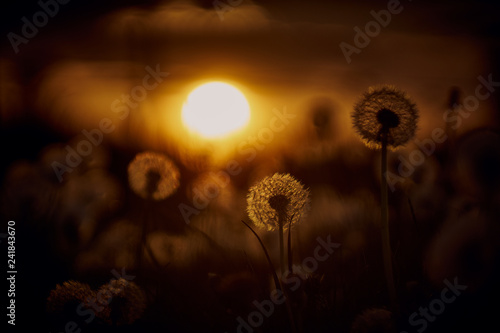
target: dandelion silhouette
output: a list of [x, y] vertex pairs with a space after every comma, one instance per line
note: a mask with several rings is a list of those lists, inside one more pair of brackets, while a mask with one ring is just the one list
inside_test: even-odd
[[149, 199], [159, 201], [171, 196], [176, 191], [180, 184], [180, 174], [178, 168], [169, 158], [162, 154], [153, 152], [144, 152], [136, 155], [133, 161], [128, 165], [128, 176], [130, 187], [136, 194], [145, 199]]
[[308, 200], [309, 191], [305, 189], [302, 184], [289, 174], [281, 174], [277, 173], [270, 177], [266, 177], [254, 186], [250, 188], [247, 200], [247, 211], [250, 218], [256, 226], [272, 231], [278, 228], [279, 232], [280, 252], [280, 263], [281, 273], [285, 272], [284, 246], [283, 233], [285, 229], [297, 222], [304, 213], [304, 209]]
[[102, 285], [97, 293], [103, 296], [99, 300], [104, 309], [98, 313], [99, 317], [106, 323], [114, 325], [129, 325], [141, 318], [146, 307], [146, 300], [145, 295], [141, 288], [133, 282], [121, 278], [117, 280], [111, 280], [108, 284]]
[[390, 245], [388, 214], [387, 173], [387, 149], [405, 145], [415, 134], [417, 126], [418, 112], [416, 106], [405, 93], [392, 86], [385, 85], [377, 88], [370, 88], [354, 106], [352, 117], [354, 127], [369, 148], [381, 148], [381, 233], [385, 275], [392, 307], [397, 309], [397, 297], [394, 282], [392, 263], [392, 253]]
[[266, 177], [250, 188], [247, 198], [247, 211], [250, 218], [257, 227], [272, 231], [278, 229], [281, 223], [286, 230], [288, 227], [288, 221], [279, 221], [280, 216], [291, 220], [291, 226], [298, 222], [305, 212], [305, 208], [308, 201], [309, 191], [303, 187], [303, 185], [292, 176], [288, 174], [281, 174], [277, 173], [270, 177]]
[[388, 147], [395, 148], [405, 145], [408, 141], [414, 137], [417, 128], [418, 112], [416, 106], [406, 94], [392, 86], [386, 85], [376, 88], [370, 88], [354, 106], [354, 111], [351, 115], [355, 129], [369, 148], [382, 148], [384, 140]]

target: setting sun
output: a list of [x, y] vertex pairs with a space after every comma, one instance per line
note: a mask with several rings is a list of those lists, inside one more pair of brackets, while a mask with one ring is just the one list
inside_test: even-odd
[[223, 137], [242, 128], [248, 123], [250, 116], [250, 107], [244, 95], [236, 88], [229, 84], [221, 82], [211, 82], [202, 85], [193, 90], [189, 95], [182, 109], [182, 120], [185, 126], [190, 130], [206, 138], [218, 138]]

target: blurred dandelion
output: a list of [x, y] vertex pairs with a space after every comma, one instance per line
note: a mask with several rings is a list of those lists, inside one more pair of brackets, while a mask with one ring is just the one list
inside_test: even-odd
[[180, 184], [180, 173], [177, 167], [169, 158], [162, 154], [153, 152], [144, 152], [136, 155], [134, 159], [128, 166], [128, 174], [129, 184], [132, 190], [139, 196], [145, 199], [150, 199], [158, 201], [166, 198], [170, 196], [176, 191]]
[[355, 129], [369, 148], [382, 148], [384, 139], [388, 147], [395, 148], [405, 145], [408, 141], [414, 137], [417, 128], [418, 112], [416, 106], [407, 95], [406, 93], [392, 86], [386, 85], [376, 88], [370, 88], [354, 106], [354, 111], [351, 115]]
[[61, 285], [58, 284], [55, 289], [51, 290], [51, 291], [47, 300], [47, 308], [48, 312], [53, 313], [63, 313], [67, 305], [75, 303], [81, 303], [85, 304], [88, 299], [95, 297], [95, 293], [91, 289], [89, 285], [76, 281], [71, 280], [65, 282]]
[[99, 300], [104, 309], [97, 314], [108, 324], [119, 325], [129, 325], [141, 318], [146, 306], [146, 298], [144, 292], [138, 285], [133, 282], [121, 278], [117, 280], [113, 279], [109, 283], [104, 285], [99, 289], [98, 294], [103, 295]]
[[387, 149], [405, 145], [415, 134], [417, 126], [418, 112], [416, 106], [404, 92], [392, 86], [385, 85], [377, 88], [370, 88], [354, 106], [352, 117], [354, 127], [368, 147], [381, 149], [381, 233], [384, 268], [391, 304], [395, 310], [397, 306], [397, 298], [392, 265], [392, 254], [390, 242], [388, 214], [387, 171]]
[[[284, 229], [289, 227], [298, 222], [305, 212], [309, 199], [309, 190], [304, 188], [304, 186], [290, 174], [284, 174], [276, 173], [270, 177], [266, 177], [250, 188], [247, 197], [247, 212], [250, 218], [256, 226], [271, 231], [279, 229], [280, 262], [281, 276], [284, 276], [285, 271]], [[285, 294], [285, 301], [292, 331], [296, 332], [296, 325], [292, 309], [291, 302], [276, 273], [273, 268], [272, 262], [262, 241], [251, 227], [245, 223], [246, 226], [252, 231], [259, 241], [265, 253], [276, 284], [276, 288], [282, 290]], [[290, 268], [292, 266], [291, 257], [291, 246], [290, 229], [289, 231], [288, 247], [289, 263]]]
[[485, 203], [489, 202], [496, 206], [495, 202], [498, 198], [500, 186], [500, 175], [498, 171], [500, 168], [500, 131], [488, 128], [480, 128], [463, 135], [457, 142], [456, 151], [453, 168], [454, 174], [454, 182], [461, 191], [467, 193]]
[[498, 241], [500, 237], [500, 230], [498, 222], [500, 216], [499, 201], [487, 203], [483, 202], [476, 203], [476, 198], [471, 199], [469, 195], [455, 198], [450, 205], [447, 218], [428, 244], [423, 262], [428, 280], [438, 287], [442, 281], [452, 276], [457, 276], [466, 283], [470, 292], [485, 288], [492, 281], [497, 281], [493, 277], [498, 266], [498, 255], [500, 251], [500, 245]]
[[144, 248], [150, 253], [152, 253], [146, 242], [146, 237], [148, 232], [151, 206], [150, 208], [151, 201], [160, 201], [170, 196], [176, 191], [180, 184], [180, 173], [174, 162], [164, 155], [160, 153], [150, 152], [143, 152], [136, 155], [134, 159], [128, 166], [128, 175], [130, 187], [134, 192], [145, 200], [143, 211], [144, 214], [140, 242], [137, 249], [136, 260], [137, 269], [141, 271], [143, 252]]
[[351, 333], [373, 333], [395, 333], [396, 331], [391, 312], [385, 309], [376, 308], [372, 308], [364, 311], [356, 317], [351, 327]]

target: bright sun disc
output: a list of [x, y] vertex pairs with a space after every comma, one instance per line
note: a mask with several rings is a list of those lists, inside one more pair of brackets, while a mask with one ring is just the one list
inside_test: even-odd
[[242, 128], [248, 123], [250, 116], [250, 107], [244, 95], [236, 88], [228, 84], [221, 82], [209, 82], [198, 87], [190, 93], [182, 109], [182, 119], [184, 124], [192, 131], [206, 138], [216, 138], [225, 136]]

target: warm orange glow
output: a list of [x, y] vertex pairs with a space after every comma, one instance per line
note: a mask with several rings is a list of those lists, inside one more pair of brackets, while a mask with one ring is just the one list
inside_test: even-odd
[[238, 89], [231, 85], [223, 82], [209, 82], [198, 87], [190, 93], [182, 109], [182, 120], [185, 126], [191, 131], [196, 133], [205, 138], [211, 139], [224, 137], [241, 129], [248, 124], [250, 117], [250, 107], [244, 95]]

